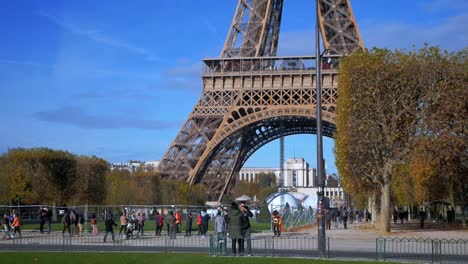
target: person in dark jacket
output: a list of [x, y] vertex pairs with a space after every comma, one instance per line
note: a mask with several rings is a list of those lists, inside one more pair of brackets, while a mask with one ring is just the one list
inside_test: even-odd
[[242, 214], [239, 209], [239, 207], [234, 201], [231, 205], [231, 208], [228, 215], [229, 223], [229, 228], [228, 226], [229, 234], [229, 238], [231, 239], [232, 243], [232, 255], [236, 255], [237, 252], [236, 247], [236, 243], [238, 244], [239, 254], [239, 255], [243, 255], [244, 251], [243, 227], [242, 224]]
[[208, 229], [208, 225], [209, 221], [211, 218], [209, 214], [207, 213], [207, 209], [205, 209], [207, 208], [203, 209], [204, 215], [202, 217], [202, 221], [203, 231], [202, 236], [205, 237], [207, 233]]
[[111, 233], [112, 237], [112, 241], [114, 241], [114, 234], [113, 227], [117, 225], [113, 219], [111, 214], [109, 214], [106, 219], [105, 222], [105, 233], [103, 241], [106, 242], [106, 240], [108, 233]]
[[253, 213], [251, 212], [249, 208], [243, 200], [240, 204], [240, 210], [242, 214], [243, 233], [243, 237], [244, 239], [247, 243], [247, 253], [250, 257], [252, 255], [251, 244], [251, 227], [249, 219], [253, 217]]
[[187, 216], [187, 218], [185, 224], [185, 230], [186, 232], [185, 237], [190, 237], [191, 235], [192, 224], [193, 216], [191, 212], [189, 212]]

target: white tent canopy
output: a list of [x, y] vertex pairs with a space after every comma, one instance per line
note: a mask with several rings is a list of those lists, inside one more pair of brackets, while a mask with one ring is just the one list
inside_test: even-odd
[[234, 200], [239, 202], [243, 201], [248, 201], [252, 200], [252, 198], [246, 195], [243, 195], [239, 197]]

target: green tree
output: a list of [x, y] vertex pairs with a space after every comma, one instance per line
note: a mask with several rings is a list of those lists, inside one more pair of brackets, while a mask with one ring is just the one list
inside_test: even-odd
[[258, 185], [259, 183], [260, 188], [275, 187], [276, 187], [276, 175], [273, 173], [260, 173], [257, 175], [258, 181]]

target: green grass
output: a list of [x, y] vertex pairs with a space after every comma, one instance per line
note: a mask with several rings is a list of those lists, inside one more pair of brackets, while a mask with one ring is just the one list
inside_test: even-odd
[[[0, 254], [0, 259], [2, 264], [17, 263], [26, 264], [30, 263], [37, 264], [68, 264], [81, 263], [92, 264], [96, 263], [123, 264], [125, 263], [152, 264], [156, 263], [161, 264], [181, 264], [192, 263], [215, 264], [283, 264], [321, 264], [319, 263], [327, 264], [340, 263], [338, 264], [357, 263], [362, 263], [362, 261], [349, 261], [327, 260], [304, 259], [252, 257], [211, 257], [206, 254], [167, 253], [122, 253], [108, 252], [90, 253], [68, 252], [5, 252]], [[381, 263], [368, 261], [367, 263]]]
[[[271, 223], [260, 223], [255, 221], [251, 221], [252, 232], [260, 232], [266, 230], [271, 230]], [[25, 230], [34, 230], [39, 231], [39, 224], [37, 223], [31, 224], [23, 224], [22, 229]], [[150, 232], [154, 233], [155, 229], [154, 221], [147, 221], [144, 228], [146, 232]], [[59, 223], [52, 223], [51, 227], [52, 231], [63, 231], [63, 224]], [[104, 229], [104, 221], [98, 221], [98, 230], [103, 231]], [[92, 230], [92, 226], [88, 223], [83, 224], [83, 229], [88, 231]], [[214, 221], [210, 221], [208, 230], [213, 232], [214, 228]], [[192, 225], [192, 232], [199, 230], [195, 222]], [[185, 233], [185, 226], [183, 223], [181, 226], [181, 230]], [[115, 222], [118, 226], [113, 229], [120, 229], [120, 223]], [[47, 225], [44, 225], [44, 230], [47, 230]], [[166, 231], [166, 227], [163, 227], [163, 231]]]

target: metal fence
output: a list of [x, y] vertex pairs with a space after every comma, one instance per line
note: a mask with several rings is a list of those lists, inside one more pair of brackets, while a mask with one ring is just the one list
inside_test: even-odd
[[[209, 250], [209, 254], [213, 256], [227, 256], [242, 255], [265, 256], [276, 257], [280, 256], [285, 257], [289, 256], [300, 257], [320, 257], [318, 250], [318, 237], [291, 237], [257, 236], [250, 239], [251, 248], [249, 250], [249, 242], [246, 237], [243, 240], [243, 251], [239, 251], [239, 245], [237, 241], [225, 236], [211, 235], [210, 237]], [[327, 236], [326, 241], [327, 248], [326, 257], [329, 257], [329, 239]]]
[[[157, 236], [149, 232], [142, 236], [142, 235], [131, 238], [126, 237], [123, 233], [119, 235], [119, 230], [115, 230], [113, 239], [112, 234], [108, 233], [104, 243], [105, 231], [93, 236], [89, 231], [82, 236], [71, 235], [67, 232], [55, 231], [49, 234], [29, 231], [21, 233], [21, 238], [17, 233], [13, 239], [0, 240], [0, 250], [27, 251], [139, 251], [166, 252], [194, 252], [207, 253], [214, 256], [228, 256], [241, 255], [239, 249], [237, 249], [237, 254], [234, 253], [232, 245], [233, 240], [228, 237], [219, 237], [215, 235], [210, 235], [206, 237], [194, 234], [188, 237], [182, 233], [177, 235], [175, 239], [171, 239], [165, 231], [162, 236]], [[243, 242], [244, 248], [243, 255], [264, 256], [284, 256], [307, 257], [319, 257], [317, 246], [317, 237], [292, 237], [276, 237], [261, 235], [251, 236], [250, 242], [245, 238]], [[326, 238], [327, 248], [327, 258], [329, 255], [329, 238]]]
[[468, 262], [468, 240], [440, 239], [418, 238], [414, 238], [382, 237], [376, 238], [376, 251], [378, 260], [399, 259], [416, 260], [436, 262], [449, 261], [461, 262], [463, 261]]

